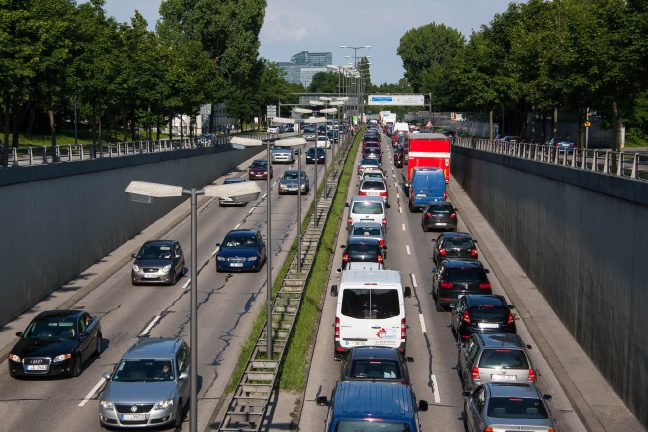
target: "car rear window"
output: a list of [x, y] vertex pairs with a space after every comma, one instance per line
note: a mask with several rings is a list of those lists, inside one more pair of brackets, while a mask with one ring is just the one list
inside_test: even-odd
[[378, 166], [379, 164], [379, 162], [375, 159], [364, 159], [361, 161], [361, 165], [369, 165]]
[[337, 424], [335, 430], [337, 432], [410, 432], [411, 430], [408, 424], [396, 422], [387, 422], [387, 421], [371, 419], [372, 420], [340, 420]]
[[382, 203], [369, 201], [360, 201], [353, 203], [352, 212], [354, 214], [380, 214], [384, 213]]
[[377, 243], [373, 244], [360, 243], [356, 244], [349, 244], [346, 250], [352, 260], [364, 260], [375, 261], [379, 253], [379, 246]]
[[284, 174], [284, 179], [298, 179], [298, 175], [296, 171], [286, 171]]
[[362, 183], [361, 189], [364, 190], [385, 190], [386, 188], [384, 182], [380, 181], [371, 181], [367, 180]]
[[398, 316], [400, 313], [398, 293], [396, 289], [344, 289], [343, 293], [341, 313], [346, 316], [358, 319], [384, 319]]
[[539, 399], [531, 398], [499, 397], [492, 397], [488, 403], [487, 413], [488, 417], [514, 419], [548, 419], [548, 413], [544, 404]]
[[393, 379], [397, 380], [401, 378], [400, 368], [397, 362], [390, 360], [364, 359], [352, 361], [350, 376], [354, 378], [385, 379]]
[[357, 236], [377, 236], [381, 235], [381, 229], [378, 227], [354, 227], [352, 233], [352, 235]]
[[507, 317], [509, 312], [508, 308], [503, 306], [485, 305], [478, 305], [469, 307], [469, 311], [470, 317], [476, 320], [481, 320], [486, 319], [490, 320], [499, 319], [503, 320]]
[[472, 248], [474, 245], [472, 239], [468, 238], [446, 238], [444, 242], [444, 247], [449, 248]]
[[482, 354], [479, 363], [479, 368], [511, 369], [529, 369], [529, 364], [525, 352], [520, 349], [497, 349], [485, 349]]
[[446, 204], [437, 204], [433, 205], [430, 205], [426, 210], [426, 212], [437, 214], [448, 214], [453, 212], [453, 208], [452, 205]]
[[457, 283], [476, 283], [484, 281], [486, 279], [483, 269], [475, 268], [447, 268], [443, 275], [443, 280], [448, 282]]

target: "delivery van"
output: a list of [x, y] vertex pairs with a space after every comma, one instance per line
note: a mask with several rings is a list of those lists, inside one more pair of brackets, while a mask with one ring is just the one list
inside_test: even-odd
[[408, 205], [410, 212], [423, 210], [428, 204], [445, 201], [447, 196], [446, 189], [446, 183], [444, 173], [441, 169], [429, 167], [418, 167], [413, 170], [410, 185], [408, 192]]

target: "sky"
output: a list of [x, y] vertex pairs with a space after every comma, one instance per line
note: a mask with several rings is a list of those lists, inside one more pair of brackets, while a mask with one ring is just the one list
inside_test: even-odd
[[[292, 55], [301, 51], [332, 51], [334, 64], [343, 65], [353, 60], [344, 56], [353, 56], [354, 50], [338, 48], [342, 45], [353, 46], [371, 45], [370, 49], [358, 50], [358, 55], [370, 56], [372, 82], [379, 84], [385, 82], [397, 82], [403, 75], [402, 61], [396, 52], [401, 37], [407, 30], [434, 22], [455, 28], [468, 37], [473, 30], [477, 31], [482, 24], [488, 24], [495, 14], [504, 11], [511, 0], [365, 0], [359, 1], [337, 0], [267, 0], [265, 20], [260, 36], [261, 45], [260, 56], [272, 61], [289, 61]], [[158, 12], [160, 0], [107, 0], [106, 5], [107, 12], [119, 21], [128, 21], [136, 8], [147, 20], [152, 30], [159, 16]]]

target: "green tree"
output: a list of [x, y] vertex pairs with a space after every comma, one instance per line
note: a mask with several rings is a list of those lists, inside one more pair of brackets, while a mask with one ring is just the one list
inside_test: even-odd
[[317, 72], [313, 77], [308, 89], [310, 92], [319, 93], [338, 93], [338, 88], [339, 78], [337, 73], [329, 72]]

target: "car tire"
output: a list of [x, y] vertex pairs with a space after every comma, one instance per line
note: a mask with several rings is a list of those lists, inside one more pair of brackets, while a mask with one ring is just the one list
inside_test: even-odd
[[423, 224], [422, 223], [422, 228], [423, 232], [429, 232], [429, 229]]
[[178, 278], [177, 277], [177, 273], [174, 271], [170, 279], [167, 283], [168, 286], [174, 286]]
[[72, 367], [71, 373], [70, 373], [72, 377], [78, 377], [81, 373], [82, 369], [81, 358], [78, 354], [74, 359], [74, 363]]
[[442, 312], [446, 310], [445, 306], [441, 304], [437, 296], [435, 299], [435, 303], [436, 309], [438, 312]]
[[103, 351], [103, 346], [102, 335], [100, 332], [97, 336], [97, 339], [95, 351], [94, 355], [97, 357], [100, 357]]

